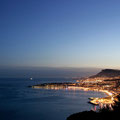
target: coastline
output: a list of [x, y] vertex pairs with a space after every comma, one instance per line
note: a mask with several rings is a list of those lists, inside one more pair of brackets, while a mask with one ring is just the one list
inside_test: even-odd
[[[52, 89], [57, 90], [61, 89], [74, 90], [93, 91], [102, 92], [106, 94], [106, 97], [100, 98], [94, 98], [90, 99], [89, 97], [90, 101], [87, 103], [93, 104], [94, 106], [94, 108], [89, 111], [85, 111], [73, 114], [66, 118], [66, 120], [81, 120], [79, 119], [84, 120], [82, 119], [91, 120], [89, 119], [96, 120], [102, 120], [100, 119], [104, 120], [104, 116], [108, 117], [109, 115], [110, 119], [111, 119], [110, 115], [114, 115], [117, 116], [116, 119], [118, 116], [119, 114], [118, 113], [120, 105], [119, 106], [120, 102], [120, 100], [118, 96], [119, 95], [116, 91], [112, 90], [100, 89], [98, 86], [98, 88], [94, 86], [95, 87], [84, 87], [74, 83], [44, 83], [46, 84], [42, 84], [30, 86], [28, 86], [36, 89]], [[98, 107], [98, 108], [96, 107], [97, 105]]]
[[[111, 113], [114, 115], [118, 116], [119, 115], [118, 112], [120, 113], [120, 95], [120, 76], [112, 76], [111, 78], [111, 72], [110, 74], [110, 78], [109, 76], [107, 77], [102, 77], [102, 75], [105, 76], [104, 75], [109, 73], [109, 70], [105, 70], [96, 75], [88, 78], [77, 80], [76, 79], [76, 83], [46, 83], [32, 86], [30, 87], [35, 88], [40, 89], [38, 88], [46, 89], [52, 89], [57, 90], [61, 89], [74, 90], [93, 91], [102, 92], [106, 94], [106, 96], [101, 98], [95, 97], [97, 98], [93, 98], [92, 96], [88, 99], [91, 101], [87, 102], [94, 105], [94, 109], [93, 109], [89, 111], [85, 111], [71, 115], [66, 119], [68, 120], [72, 120], [87, 119], [100, 120], [104, 118], [104, 116], [105, 116]], [[96, 106], [98, 106], [98, 110], [97, 108]], [[96, 119], [93, 119], [94, 118]]]
[[31, 87], [37, 89], [52, 89], [56, 90], [63, 89], [72, 90], [76, 90], [91, 91], [102, 92], [106, 94], [108, 96], [101, 98], [97, 98], [99, 97], [91, 99], [90, 99], [89, 103], [96, 105], [100, 105], [101, 107], [101, 103], [104, 107], [104, 104], [107, 105], [113, 104], [112, 105], [117, 101], [118, 101], [116, 97], [117, 95], [118, 94], [114, 91], [107, 90], [105, 89], [100, 89], [99, 87], [99, 89], [95, 87], [86, 87], [78, 86], [78, 84], [72, 83], [43, 83], [45, 84], [41, 84], [30, 86]]

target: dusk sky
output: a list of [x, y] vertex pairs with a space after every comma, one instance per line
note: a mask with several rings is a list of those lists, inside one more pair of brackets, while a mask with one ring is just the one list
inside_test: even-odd
[[120, 68], [120, 0], [0, 0], [0, 66], [35, 66], [58, 67], [99, 67], [103, 68], [107, 67], [114, 68]]

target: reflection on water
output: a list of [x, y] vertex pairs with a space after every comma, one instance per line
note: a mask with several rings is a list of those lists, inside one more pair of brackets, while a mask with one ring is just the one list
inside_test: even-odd
[[[48, 119], [55, 120], [64, 120], [71, 114], [82, 111], [86, 110], [90, 110], [92, 105], [88, 104], [88, 98], [92, 96], [94, 97], [98, 96], [97, 97], [105, 96], [105, 94], [97, 92], [92, 92], [88, 91], [88, 92], [78, 90], [64, 89], [57, 89], [57, 91], [55, 86], [55, 90], [49, 89], [32, 89], [28, 87], [27, 86], [36, 84], [33, 82], [35, 81], [31, 81], [28, 79], [0, 79], [0, 120], [27, 120], [25, 119], [34, 120], [50, 120]], [[67, 82], [71, 82], [71, 80], [67, 79], [60, 79], [62, 78], [56, 79], [45, 78], [43, 79], [39, 79], [38, 78], [37, 83], [52, 82], [57, 82], [62, 81], [62, 82], [66, 81]]]

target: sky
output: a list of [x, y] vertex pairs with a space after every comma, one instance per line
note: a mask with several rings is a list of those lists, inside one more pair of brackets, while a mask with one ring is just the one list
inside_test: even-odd
[[116, 68], [120, 68], [120, 6], [120, 0], [0, 0], [0, 66], [27, 66], [64, 67], [85, 67]]

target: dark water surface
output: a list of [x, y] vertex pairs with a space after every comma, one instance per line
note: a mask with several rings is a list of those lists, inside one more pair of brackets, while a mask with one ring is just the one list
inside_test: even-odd
[[29, 80], [31, 79], [25, 79], [17, 78], [11, 79], [6, 78], [2, 79], [0, 77], [0, 120], [64, 120], [71, 114], [82, 111], [91, 109], [92, 105], [91, 105], [86, 102], [90, 101], [87, 99], [90, 97], [97, 97], [95, 96], [102, 97], [106, 95], [104, 93], [94, 92], [88, 91], [88, 92], [76, 90], [77, 91], [69, 90], [55, 90], [37, 89], [33, 89], [26, 86], [31, 85], [33, 85], [38, 83], [57, 82], [69, 82], [73, 81], [71, 79], [59, 78], [44, 78]]

